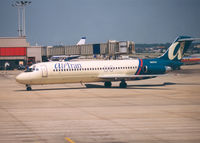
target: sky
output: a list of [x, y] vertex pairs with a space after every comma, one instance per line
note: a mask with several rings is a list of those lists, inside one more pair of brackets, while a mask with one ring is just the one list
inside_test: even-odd
[[[123, 41], [126, 40], [133, 41], [136, 43], [162, 43], [171, 42], [179, 35], [188, 35], [194, 37], [200, 37], [200, 0], [31, 0], [32, 2], [30, 5], [26, 7], [26, 34], [28, 42], [32, 45], [38, 44], [43, 46], [48, 45], [57, 45], [61, 44], [68, 45], [74, 45], [79, 41], [81, 37], [86, 36], [86, 43], [102, 43], [111, 40]], [[14, 0], [0, 0], [0, 37], [13, 37], [18, 36], [18, 21], [17, 8], [11, 6]]]

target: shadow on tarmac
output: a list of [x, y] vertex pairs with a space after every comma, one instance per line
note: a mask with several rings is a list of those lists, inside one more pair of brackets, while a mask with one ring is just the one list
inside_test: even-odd
[[[168, 85], [175, 85], [176, 83], [165, 82], [162, 84], [153, 84], [139, 85], [127, 85], [127, 88], [123, 88], [126, 89], [146, 89], [161, 90], [167, 90], [169, 89], [155, 88], [145, 88], [148, 87], [162, 87]], [[85, 84], [86, 88], [106, 88], [102, 85], [88, 84]], [[119, 87], [120, 86], [112, 86], [111, 89], [113, 88], [120, 89], [124, 89]]]
[[[107, 88], [108, 89], [139, 89], [154, 90], [171, 90], [167, 88], [154, 88], [157, 87], [162, 87], [170, 85], [200, 85], [200, 84], [196, 83], [177, 83], [169, 82], [165, 82], [161, 84], [149, 84], [133, 85], [127, 85], [127, 88], [121, 88], [118, 86], [113, 86], [109, 88]], [[51, 88], [45, 89], [47, 88], [43, 89], [32, 89], [32, 91], [40, 91], [55, 90], [71, 90], [80, 89], [95, 88], [102, 88], [106, 89], [104, 86], [105, 85], [89, 84], [85, 84], [85, 87], [81, 87], [67, 88]], [[22, 91], [26, 91], [26, 89], [22, 90], [14, 90], [19, 92]]]
[[[41, 91], [54, 90], [68, 90], [81, 89], [87, 89], [84, 87], [76, 87], [78, 88], [74, 87], [76, 88], [54, 88], [40, 89], [33, 89], [30, 91]], [[25, 89], [23, 90], [14, 90], [19, 92], [22, 91], [28, 91]]]

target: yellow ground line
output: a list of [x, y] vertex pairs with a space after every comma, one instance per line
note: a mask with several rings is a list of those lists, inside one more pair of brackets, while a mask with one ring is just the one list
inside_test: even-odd
[[67, 137], [64, 138], [70, 143], [76, 143], [74, 141]]

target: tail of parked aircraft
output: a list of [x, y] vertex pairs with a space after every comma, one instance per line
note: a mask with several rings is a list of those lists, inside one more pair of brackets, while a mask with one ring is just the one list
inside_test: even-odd
[[78, 43], [75, 45], [84, 45], [86, 40], [86, 37], [82, 37]]
[[176, 38], [176, 39], [164, 54], [160, 57], [158, 58], [160, 59], [167, 60], [176, 61], [180, 61], [183, 57], [184, 53], [187, 51], [190, 46], [192, 42], [192, 41], [196, 40], [200, 40], [199, 38], [192, 38], [188, 36], [180, 36]]

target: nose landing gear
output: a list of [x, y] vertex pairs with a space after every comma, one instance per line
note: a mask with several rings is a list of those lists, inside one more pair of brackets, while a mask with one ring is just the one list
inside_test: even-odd
[[32, 89], [30, 85], [26, 84], [26, 89], [27, 91], [31, 91]]

